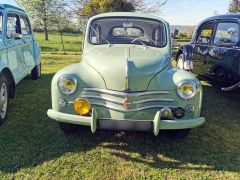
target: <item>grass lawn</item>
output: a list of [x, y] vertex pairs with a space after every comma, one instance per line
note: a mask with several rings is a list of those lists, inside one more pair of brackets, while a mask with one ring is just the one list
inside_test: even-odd
[[86, 179], [149, 179], [240, 179], [240, 103], [239, 90], [226, 93], [221, 91], [207, 82], [203, 80], [204, 89], [203, 110], [202, 114], [206, 117], [207, 122], [204, 126], [194, 129], [188, 138], [181, 140], [173, 140], [166, 137], [162, 134], [158, 137], [154, 137], [151, 133], [111, 131], [102, 131], [98, 130], [96, 134], [91, 134], [89, 129], [87, 128], [72, 136], [66, 136], [60, 131], [56, 122], [48, 118], [46, 114], [48, 108], [51, 108], [50, 82], [55, 72], [66, 65], [80, 61], [80, 55], [68, 54], [69, 55], [54, 54], [45, 52], [43, 55], [43, 75], [41, 79], [37, 81], [33, 81], [30, 77], [25, 78], [17, 87], [17, 91], [16, 98], [10, 102], [10, 110], [8, 120], [0, 129], [0, 179], [60, 179], [64, 178], [69, 179]]
[[[36, 38], [39, 42], [41, 46], [43, 52], [59, 52], [63, 51], [62, 43], [60, 34], [56, 32], [57, 33], [49, 33], [49, 40], [45, 42], [45, 38], [44, 33], [40, 33], [36, 32], [34, 33]], [[78, 52], [82, 50], [82, 42], [83, 36], [78, 34], [70, 34], [64, 33], [63, 36], [63, 40], [65, 48], [66, 51], [71, 52]]]

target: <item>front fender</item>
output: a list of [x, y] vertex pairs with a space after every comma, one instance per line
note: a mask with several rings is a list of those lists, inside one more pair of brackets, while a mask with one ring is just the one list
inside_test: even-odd
[[[100, 74], [83, 61], [81, 63], [75, 64], [70, 65], [62, 69], [55, 74], [53, 78], [51, 87], [52, 101], [52, 108], [57, 111], [64, 112], [68, 112], [68, 113], [73, 111], [72, 107], [68, 107], [63, 109], [59, 106], [59, 101], [60, 99], [64, 99], [68, 103], [76, 100], [82, 92], [84, 87], [85, 88], [100, 88], [105, 89], [106, 87], [105, 83], [103, 79]], [[58, 80], [62, 75], [66, 75], [67, 74], [76, 77], [78, 83], [77, 88], [77, 89], [73, 94], [69, 95], [65, 95], [59, 91], [58, 86]]]
[[[202, 104], [202, 87], [199, 80], [197, 79], [195, 75], [187, 71], [178, 69], [169, 69], [158, 74], [150, 83], [148, 89], [150, 91], [155, 91], [159, 90], [164, 91], [168, 91], [169, 93], [168, 95], [162, 96], [160, 97], [171, 98], [169, 99], [174, 99], [173, 105], [176, 105], [185, 107], [188, 105], [193, 105], [195, 110], [193, 116], [190, 118], [195, 118], [200, 117], [201, 110]], [[185, 80], [190, 80], [196, 83], [198, 88], [197, 93], [192, 99], [190, 99], [186, 100], [181, 98], [177, 93], [177, 88], [180, 82]]]
[[178, 59], [178, 56], [181, 54], [183, 54], [184, 58], [184, 61], [192, 61], [193, 59], [193, 48], [190, 44], [186, 44], [186, 45], [181, 46], [177, 54], [176, 59]]

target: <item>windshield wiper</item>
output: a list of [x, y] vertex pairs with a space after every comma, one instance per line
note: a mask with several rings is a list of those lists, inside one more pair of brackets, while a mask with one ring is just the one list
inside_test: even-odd
[[[113, 46], [112, 45], [106, 38], [99, 34], [99, 36], [103, 39], [108, 43], [109, 47]], [[90, 24], [90, 28], [95, 32], [96, 36], [98, 33]]]

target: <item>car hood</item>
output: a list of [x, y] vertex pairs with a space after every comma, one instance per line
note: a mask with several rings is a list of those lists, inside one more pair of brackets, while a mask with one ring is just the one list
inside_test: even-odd
[[105, 81], [107, 89], [119, 91], [146, 91], [151, 80], [156, 74], [164, 69], [170, 62], [164, 50], [153, 48], [146, 48], [133, 46], [131, 47], [116, 47], [97, 47], [92, 49], [88, 52], [84, 54], [84, 60], [102, 76]]

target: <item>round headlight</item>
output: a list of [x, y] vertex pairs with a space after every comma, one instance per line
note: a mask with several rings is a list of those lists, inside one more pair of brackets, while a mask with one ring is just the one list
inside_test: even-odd
[[184, 99], [189, 99], [193, 98], [196, 94], [197, 90], [197, 86], [194, 82], [189, 80], [190, 81], [183, 81], [179, 83], [178, 87], [177, 92], [180, 97]]
[[91, 105], [88, 100], [84, 99], [79, 99], [81, 98], [77, 99], [74, 103], [74, 106], [73, 106], [76, 113], [78, 113], [83, 116], [89, 114], [91, 110]]
[[60, 90], [62, 93], [67, 95], [71, 94], [75, 92], [77, 88], [77, 82], [76, 78], [70, 75], [64, 75], [60, 77], [58, 81], [58, 86]]

